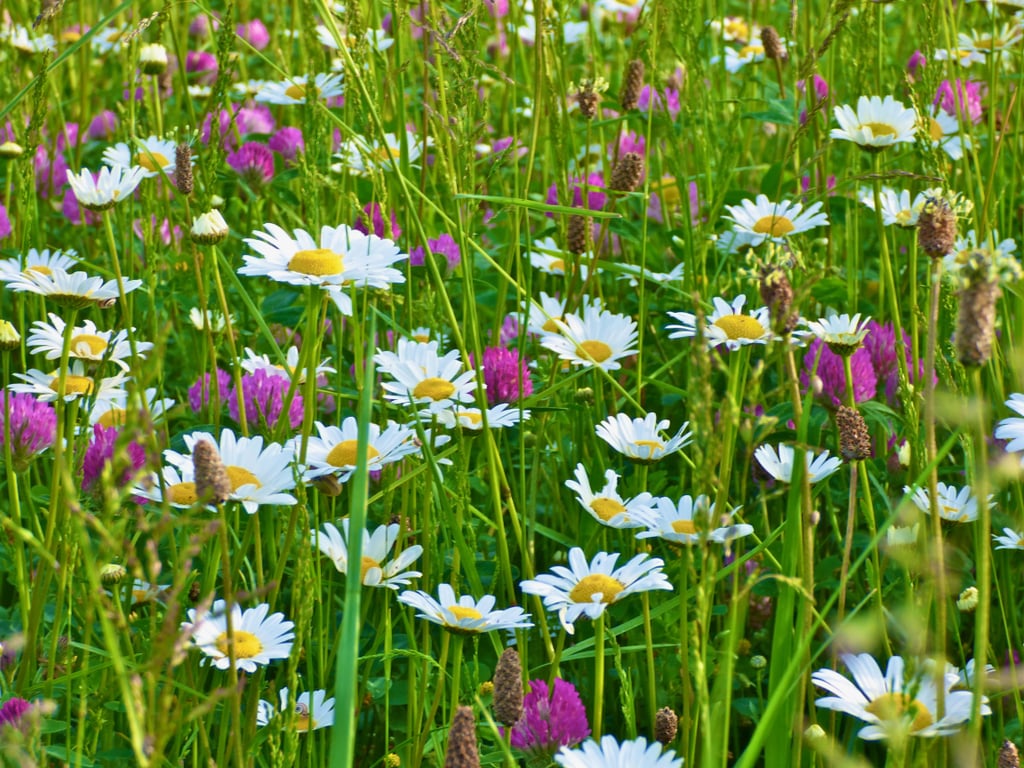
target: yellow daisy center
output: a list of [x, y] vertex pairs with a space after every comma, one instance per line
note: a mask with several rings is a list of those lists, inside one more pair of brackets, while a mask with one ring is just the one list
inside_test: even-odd
[[[343, 440], [334, 446], [327, 455], [326, 459], [328, 463], [336, 467], [355, 466], [357, 461], [357, 456], [358, 440]], [[379, 456], [379, 452], [373, 445], [368, 445], [367, 449], [367, 460], [369, 461]]]
[[897, 721], [909, 716], [914, 717], [910, 726], [910, 732], [916, 732], [926, 728], [934, 723], [934, 718], [926, 706], [917, 699], [912, 699], [907, 693], [889, 692], [875, 698], [865, 706], [865, 710], [883, 721]]
[[158, 152], [150, 152], [144, 151], [137, 154], [135, 160], [136, 164], [151, 172], [156, 172], [170, 164], [167, 158], [162, 154]]
[[235, 630], [232, 637], [225, 632], [220, 635], [215, 642], [217, 648], [224, 656], [229, 656], [229, 649], [233, 646], [234, 654], [236, 659], [254, 658], [263, 651], [263, 644], [257, 636], [244, 630]]
[[739, 314], [731, 314], [718, 318], [713, 324], [725, 333], [730, 340], [744, 339], [761, 339], [765, 334], [765, 329], [757, 319], [749, 315]]
[[725, 33], [737, 39], [747, 39], [749, 36], [749, 28], [746, 22], [739, 19], [734, 19], [730, 20], [726, 20], [723, 26]]
[[944, 135], [943, 127], [933, 118], [929, 118], [929, 132], [931, 140], [936, 142], [941, 141]]
[[72, 349], [80, 356], [100, 357], [107, 347], [107, 342], [101, 337], [97, 335], [83, 333], [72, 337], [70, 344]]
[[421, 343], [425, 343], [429, 342], [430, 338], [429, 339], [429, 334], [414, 334], [412, 337], [414, 341]]
[[473, 427], [479, 427], [482, 423], [482, 414], [477, 412], [469, 411], [460, 411], [456, 414], [459, 419], [469, 422], [469, 425]]
[[182, 482], [167, 487], [165, 491], [165, 497], [171, 503], [191, 506], [197, 502], [198, 498], [196, 487], [194, 482]]
[[966, 514], [964, 514], [960, 507], [944, 504], [940, 506], [940, 511], [942, 516], [948, 519], [960, 521], [966, 518]]
[[235, 465], [230, 465], [225, 468], [232, 487], [232, 491], [236, 491], [241, 487], [247, 485], [254, 485], [259, 488], [261, 484], [257, 476], [245, 468]]
[[400, 148], [396, 147], [382, 146], [372, 150], [369, 154], [371, 159], [380, 162], [385, 162], [394, 160], [400, 157]]
[[101, 415], [97, 420], [98, 423], [107, 428], [119, 426], [124, 426], [126, 419], [126, 410], [112, 407]]
[[49, 276], [53, 274], [51, 269], [47, 266], [43, 265], [36, 265], [34, 266], [30, 266], [26, 268], [25, 272], [36, 272], [43, 275]]
[[[89, 394], [93, 391], [94, 383], [91, 377], [68, 374], [65, 378], [65, 394], [72, 394], [85, 395]], [[54, 391], [57, 393], [60, 379], [59, 374], [54, 374], [49, 386]]]
[[316, 728], [316, 721], [312, 719], [306, 707], [300, 705], [297, 708], [296, 713], [292, 722], [295, 730], [301, 732], [306, 732]]
[[675, 207], [680, 203], [681, 197], [676, 179], [673, 177], [665, 177], [651, 186], [653, 190], [661, 197], [664, 204], [668, 207]]
[[581, 358], [591, 360], [596, 363], [601, 363], [608, 359], [612, 354], [612, 348], [607, 344], [598, 340], [586, 340], [577, 345], [577, 353]]
[[552, 333], [556, 332], [560, 329], [556, 321], [563, 319], [561, 318], [556, 318], [552, 317], [545, 321], [542, 326], [542, 330]]
[[662, 450], [665, 444], [658, 440], [651, 440], [641, 439], [639, 440], [634, 440], [633, 444], [638, 447], [645, 447], [650, 448], [654, 451]]
[[365, 581], [367, 572], [372, 568], [380, 568], [380, 562], [370, 557], [364, 555], [361, 559], [360, 576], [361, 582]]
[[460, 605], [447, 606], [447, 609], [457, 620], [468, 619], [472, 619], [474, 620], [483, 618], [482, 614], [474, 608]]
[[589, 505], [591, 509], [601, 520], [606, 522], [623, 513], [626, 512], [626, 507], [617, 500], [609, 498], [595, 498]]
[[294, 272], [312, 276], [320, 276], [337, 275], [343, 272], [343, 259], [342, 255], [328, 249], [320, 249], [301, 250], [296, 252], [289, 261], [288, 269]]
[[319, 92], [315, 87], [311, 87], [304, 84], [293, 83], [289, 87], [285, 89], [284, 94], [288, 97], [297, 101], [300, 101], [306, 99], [308, 90], [311, 90], [315, 95]]
[[456, 390], [455, 385], [450, 381], [446, 379], [435, 377], [428, 377], [417, 384], [413, 390], [413, 396], [417, 399], [428, 398], [436, 402], [450, 397]]
[[672, 522], [672, 527], [676, 534], [696, 534], [697, 530], [693, 520], [677, 520]]
[[553, 272], [557, 270], [565, 271], [565, 263], [563, 259], [553, 259], [550, 263], [548, 269]]
[[741, 59], [752, 58], [755, 56], [764, 54], [764, 49], [762, 45], [751, 44], [740, 49], [739, 56]]
[[590, 574], [579, 581], [569, 594], [569, 598], [576, 603], [592, 603], [594, 595], [601, 593], [601, 602], [608, 604], [614, 601], [615, 597], [626, 587], [621, 582], [605, 574]]
[[869, 129], [874, 137], [889, 136], [896, 136], [897, 132], [896, 128], [889, 124], [877, 122], [866, 122], [860, 127]]
[[791, 220], [784, 216], [769, 215], [761, 218], [755, 223], [752, 229], [755, 233], [762, 234], [766, 234], [772, 237], [782, 237], [793, 231], [795, 227]]

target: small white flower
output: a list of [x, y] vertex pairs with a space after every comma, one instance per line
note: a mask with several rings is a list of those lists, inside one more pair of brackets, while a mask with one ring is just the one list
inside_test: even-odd
[[191, 233], [192, 240], [201, 244], [213, 244], [223, 241], [229, 234], [230, 230], [220, 211], [214, 208], [207, 212], [193, 218]]
[[662, 433], [669, 429], [670, 421], [666, 419], [659, 421], [654, 413], [649, 413], [643, 418], [630, 419], [627, 415], [621, 413], [607, 418], [596, 426], [596, 434], [608, 443], [612, 448], [633, 460], [642, 463], [648, 463], [660, 460], [680, 450], [692, 441], [692, 433], [688, 431], [689, 422], [684, 422], [675, 435], [669, 438], [663, 438]]
[[708, 541], [721, 544], [753, 533], [753, 527], [748, 524], [731, 524], [730, 522], [740, 508], [736, 507], [727, 513], [717, 514], [713, 503], [704, 494], [693, 498], [686, 494], [677, 501], [667, 497], [656, 497], [648, 508], [637, 512], [637, 518], [647, 529], [636, 534], [637, 539], [659, 537], [671, 542], [688, 545], [698, 543], [705, 535]]
[[[346, 417], [338, 427], [315, 422], [317, 434], [309, 438], [306, 453], [307, 468], [303, 476], [308, 481], [327, 475], [337, 474], [339, 482], [347, 482], [357, 471], [358, 441], [358, 420], [354, 417]], [[419, 453], [415, 430], [390, 420], [385, 430], [375, 423], [369, 424], [367, 450], [367, 471], [376, 471], [409, 455]]]
[[132, 167], [118, 166], [101, 168], [96, 179], [89, 169], [84, 169], [77, 175], [69, 169], [66, 172], [66, 179], [79, 203], [85, 208], [96, 211], [101, 211], [112, 207], [121, 200], [131, 195], [148, 173], [145, 168], [137, 165]]
[[255, 94], [254, 100], [257, 102], [282, 105], [293, 105], [304, 104], [311, 95], [318, 100], [325, 100], [343, 94], [342, 75], [335, 73], [330, 74], [319, 73], [314, 76], [312, 85], [307, 76], [299, 76], [280, 82], [263, 82]]
[[399, 601], [419, 611], [417, 616], [444, 627], [448, 631], [458, 634], [476, 634], [498, 630], [510, 630], [533, 627], [529, 614], [519, 607], [498, 610], [494, 610], [496, 598], [488, 594], [478, 600], [466, 595], [457, 598], [450, 584], [443, 583], [438, 586], [438, 600], [434, 599], [429, 593], [417, 590], [404, 591], [398, 597]]
[[257, 726], [264, 727], [275, 717], [282, 717], [291, 728], [298, 732], [306, 732], [332, 726], [334, 721], [335, 698], [327, 696], [326, 691], [320, 689], [299, 694], [296, 699], [293, 713], [289, 715], [289, 689], [285, 686], [279, 690], [280, 707], [276, 708], [270, 701], [260, 700], [257, 707]]
[[1000, 545], [995, 547], [996, 550], [1005, 549], [1024, 550], [1024, 532], [1020, 532], [1008, 527], [1003, 527], [1003, 535], [992, 534], [992, 539]]
[[[971, 522], [977, 519], [978, 513], [978, 506], [977, 499], [973, 496], [970, 486], [965, 486], [961, 489], [939, 482], [937, 486], [938, 497], [937, 505], [940, 516], [944, 519], [955, 522]], [[927, 488], [919, 488], [915, 489], [910, 486], [904, 486], [904, 493], [914, 495], [910, 498], [920, 511], [926, 514], [930, 514], [930, 496]], [[988, 508], [995, 507], [992, 495], [988, 496]]]
[[[765, 306], [753, 310], [748, 314], [743, 311], [747, 296], [739, 295], [730, 303], [718, 296], [713, 299], [714, 312], [706, 316], [702, 334], [709, 347], [713, 348], [723, 345], [730, 350], [736, 350], [748, 344], [765, 344], [777, 338], [771, 329], [770, 310]], [[669, 317], [679, 321], [679, 325], [667, 325], [670, 339], [696, 337], [698, 328], [698, 320], [696, 314], [685, 312], [668, 312]]]
[[868, 97], [862, 96], [858, 99], [856, 110], [848, 105], [837, 106], [833, 111], [840, 128], [831, 130], [830, 136], [834, 139], [851, 141], [863, 147], [878, 150], [899, 143], [908, 143], [914, 141], [917, 122], [917, 116], [914, 110], [905, 107], [891, 96], [887, 96], [883, 99], [877, 96]]
[[[360, 583], [366, 586], [384, 587], [396, 590], [401, 586], [407, 586], [411, 580], [422, 575], [420, 571], [404, 570], [421, 556], [424, 547], [417, 545], [407, 547], [389, 562], [388, 559], [400, 535], [401, 527], [398, 523], [376, 527], [372, 534], [363, 528], [360, 570]], [[311, 529], [311, 544], [332, 560], [339, 573], [349, 574], [349, 538], [350, 522], [348, 518], [343, 518], [341, 531], [331, 523], [324, 523], [322, 531]]]
[[[790, 483], [794, 466], [795, 450], [791, 445], [781, 444], [776, 448], [768, 444], [764, 444], [757, 447], [754, 452], [754, 458], [765, 471], [778, 481]], [[842, 463], [839, 457], [831, 457], [828, 450], [816, 455], [811, 451], [805, 449], [804, 454], [809, 482], [813, 484], [826, 478], [837, 471]]]
[[815, 321], [806, 321], [806, 325], [809, 331], [816, 337], [832, 347], [837, 346], [856, 349], [868, 334], [867, 326], [870, 321], [870, 316], [861, 319], [861, 315], [836, 314], [833, 310], [828, 310], [825, 317]]
[[284, 619], [284, 615], [278, 612], [269, 615], [269, 604], [263, 604], [243, 612], [236, 603], [231, 605], [231, 633], [228, 632], [225, 600], [216, 600], [210, 612], [193, 609], [188, 610], [189, 621], [182, 624], [182, 631], [190, 635], [194, 645], [202, 650], [217, 669], [226, 670], [231, 666], [231, 655], [234, 655], [236, 669], [254, 674], [260, 666], [267, 666], [272, 660], [288, 658], [294, 641], [293, 623]]
[[[71, 333], [69, 353], [70, 358], [96, 362], [109, 360], [127, 372], [130, 368], [126, 361], [132, 353], [127, 331], [100, 331], [92, 321], [86, 320], [83, 324], [74, 328]], [[59, 360], [62, 355], [64, 341], [65, 323], [57, 314], [49, 313], [50, 322], [36, 321], [27, 340], [28, 350], [34, 354], [43, 354], [47, 360]], [[141, 358], [154, 346], [150, 342], [136, 342], [136, 350]]]
[[683, 758], [677, 757], [673, 750], [665, 750], [659, 742], [653, 740], [649, 745], [644, 737], [618, 743], [613, 735], [605, 735], [599, 743], [593, 739], [589, 739], [577, 748], [561, 747], [553, 759], [563, 768], [682, 768]]
[[649, 505], [653, 498], [650, 493], [644, 492], [631, 499], [624, 499], [617, 491], [619, 475], [610, 469], [605, 472], [605, 486], [597, 491], [593, 490], [585, 466], [581, 462], [575, 469], [575, 480], [565, 480], [565, 486], [575, 492], [577, 500], [584, 509], [601, 524], [614, 528], [634, 528], [643, 527], [643, 523], [634, 518], [636, 513]]
[[103, 155], [103, 163], [114, 168], [130, 169], [136, 167], [143, 169], [142, 177], [147, 178], [173, 174], [176, 168], [176, 143], [154, 136], [138, 141], [135, 150], [122, 142], [106, 149]]
[[569, 361], [573, 365], [587, 367], [598, 367], [606, 371], [612, 371], [621, 368], [620, 359], [637, 353], [635, 346], [638, 338], [637, 323], [626, 315], [616, 314], [594, 307], [586, 307], [582, 316], [567, 313], [561, 320], [553, 320], [558, 329], [558, 333], [545, 333], [541, 339], [542, 346], [557, 353], [560, 359]]
[[734, 222], [733, 231], [748, 238], [749, 245], [757, 247], [767, 239], [780, 244], [785, 242], [787, 237], [821, 226], [828, 226], [829, 222], [826, 214], [821, 212], [822, 203], [814, 203], [804, 210], [802, 204], [785, 201], [777, 203], [770, 201], [766, 195], [759, 194], [755, 201], [743, 200], [739, 206], [725, 206], [729, 213], [725, 218]]

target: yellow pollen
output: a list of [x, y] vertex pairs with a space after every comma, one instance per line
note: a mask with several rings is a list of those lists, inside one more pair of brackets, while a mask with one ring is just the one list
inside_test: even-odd
[[380, 562], [370, 557], [364, 555], [361, 559], [360, 576], [360, 581], [365, 582], [367, 572], [372, 568], [380, 568]]
[[761, 339], [765, 334], [765, 329], [757, 319], [749, 315], [733, 314], [721, 317], [712, 324], [725, 333], [730, 340], [744, 339]]
[[948, 505], [941, 505], [940, 509], [941, 515], [947, 519], [959, 521], [965, 520], [967, 516], [960, 508]]
[[794, 225], [787, 217], [770, 215], [761, 218], [753, 225], [753, 232], [760, 234], [766, 234], [774, 238], [785, 236], [794, 230]]
[[673, 177], [664, 177], [658, 182], [652, 184], [652, 191], [656, 192], [662, 199], [664, 205], [671, 208], [676, 207], [681, 201], [681, 197], [676, 179]]
[[304, 712], [297, 712], [293, 720], [293, 728], [299, 732], [306, 732], [316, 728], [316, 721], [312, 720], [307, 710]]
[[617, 500], [609, 498], [595, 498], [589, 505], [591, 509], [601, 520], [606, 522], [623, 513], [626, 512], [626, 507]]
[[136, 164], [151, 172], [156, 172], [168, 165], [169, 161], [163, 154], [156, 152], [148, 152], [144, 151], [137, 154], [135, 159]]
[[232, 487], [232, 491], [236, 491], [241, 487], [247, 485], [254, 485], [258, 488], [262, 486], [256, 476], [248, 470], [242, 467], [234, 465], [230, 465], [225, 468]]
[[601, 597], [600, 603], [610, 604], [624, 588], [623, 584], [617, 580], [605, 574], [592, 574], [581, 579], [569, 594], [569, 598], [576, 603], [594, 603], [593, 596], [600, 593]]
[[73, 337], [70, 342], [71, 348], [76, 355], [82, 357], [100, 357], [107, 348], [107, 343], [102, 337], [92, 334], [80, 334]]
[[450, 397], [456, 390], [455, 386], [449, 381], [445, 379], [436, 377], [428, 377], [417, 384], [413, 391], [414, 398], [418, 400], [424, 398], [428, 398], [436, 402]]
[[119, 426], [123, 426], [126, 421], [126, 413], [124, 409], [116, 408], [112, 407], [98, 418], [97, 422], [107, 428]]
[[248, 632], [236, 629], [233, 633], [233, 639], [225, 632], [220, 635], [215, 642], [217, 648], [224, 656], [229, 656], [229, 648], [233, 645], [235, 659], [246, 659], [255, 657], [263, 651], [263, 645], [258, 637]]
[[479, 619], [483, 618], [482, 614], [474, 608], [457, 605], [449, 606], [446, 608], [457, 620], [468, 619]]
[[932, 141], [941, 141], [944, 135], [943, 129], [936, 119], [932, 118], [929, 118], [929, 133]]
[[672, 522], [672, 527], [675, 532], [679, 534], [696, 534], [697, 530], [693, 520], [677, 520]]
[[[85, 376], [74, 375], [68, 374], [65, 379], [65, 394], [73, 394], [84, 395], [91, 394], [94, 384], [92, 378]], [[54, 374], [49, 386], [53, 391], [58, 392], [59, 382], [59, 374]]]
[[917, 699], [912, 699], [908, 694], [889, 692], [875, 698], [865, 706], [865, 710], [883, 721], [896, 721], [911, 717], [910, 732], [917, 732], [926, 728], [934, 723], [934, 718], [926, 706]]
[[53, 274], [51, 269], [44, 265], [37, 265], [33, 266], [30, 266], [26, 268], [25, 272], [37, 272], [37, 273], [49, 276]]
[[479, 427], [482, 423], [482, 414], [480, 413], [469, 411], [459, 411], [456, 415], [459, 419], [467, 421], [471, 427]]
[[289, 261], [288, 270], [311, 276], [321, 276], [338, 275], [343, 272], [343, 259], [342, 255], [328, 249], [298, 250]]
[[[326, 460], [329, 464], [338, 467], [355, 466], [357, 461], [357, 454], [358, 440], [343, 440], [334, 446], [327, 455]], [[373, 445], [367, 445], [367, 458], [368, 462], [379, 456], [379, 452]]]
[[307, 95], [307, 86], [302, 84], [292, 83], [283, 93], [288, 97], [297, 101], [300, 101], [305, 99]]
[[601, 363], [608, 359], [612, 354], [612, 348], [607, 344], [598, 340], [586, 340], [577, 345], [577, 353], [581, 358], [591, 360], [596, 363]]
[[874, 137], [889, 136], [893, 136], [897, 135], [897, 130], [892, 126], [886, 123], [870, 122], [863, 123], [861, 127], [869, 129]]
[[658, 440], [644, 440], [642, 439], [633, 441], [633, 444], [639, 447], [647, 447], [652, 449], [652, 451], [662, 450], [664, 448], [664, 444]]
[[545, 321], [541, 329], [547, 332], [554, 333], [558, 331], [559, 327], [556, 321], [563, 319], [561, 318], [556, 318], [552, 317]]
[[429, 342], [429, 334], [416, 334], [412, 336], [414, 341], [421, 343], [425, 343]]
[[170, 486], [166, 488], [165, 493], [166, 499], [171, 503], [191, 506], [197, 502], [198, 498], [196, 487], [194, 482], [182, 482]]
[[550, 263], [548, 269], [553, 272], [557, 270], [565, 271], [565, 263], [563, 259], [553, 259]]
[[397, 147], [382, 146], [372, 150], [369, 154], [371, 159], [380, 162], [385, 162], [394, 160], [400, 157], [400, 149]]
[[751, 44], [740, 49], [739, 54], [739, 58], [744, 59], [749, 57], [752, 58], [755, 56], [764, 54], [764, 49], [762, 45]]

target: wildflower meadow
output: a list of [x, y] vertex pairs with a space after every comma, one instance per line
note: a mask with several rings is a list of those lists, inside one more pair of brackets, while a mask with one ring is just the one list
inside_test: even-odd
[[1018, 767], [1024, 721], [1024, 297], [1018, 243], [1024, 235], [1024, 0], [330, 0], [192, 2], [8, 0], [0, 13], [0, 760], [11, 766], [330, 766], [340, 768]]

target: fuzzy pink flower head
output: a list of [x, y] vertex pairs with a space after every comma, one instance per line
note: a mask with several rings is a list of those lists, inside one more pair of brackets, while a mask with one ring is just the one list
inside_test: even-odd
[[529, 681], [530, 692], [524, 696], [522, 718], [511, 728], [511, 745], [524, 752], [531, 758], [552, 757], [562, 746], [573, 747], [585, 740], [590, 734], [586, 710], [574, 686], [565, 680], [556, 677], [551, 693], [543, 680]]
[[913, 79], [917, 77], [920, 70], [926, 67], [927, 59], [923, 53], [919, 50], [915, 50], [907, 62], [907, 69], [909, 76]]
[[269, 32], [263, 22], [259, 19], [254, 19], [247, 22], [241, 23], [236, 26], [236, 34], [251, 45], [255, 50], [261, 51], [265, 49], [269, 43], [270, 39]]
[[518, 350], [499, 346], [485, 348], [483, 355], [483, 374], [486, 387], [486, 395], [488, 403], [492, 407], [500, 403], [514, 404], [533, 393], [533, 387], [526, 360], [520, 358]]
[[[210, 400], [211, 389], [209, 373], [204, 373], [188, 391], [188, 399], [193, 412], [199, 413]], [[222, 404], [227, 402], [231, 389], [231, 376], [229, 372], [218, 368], [216, 372], [216, 376], [219, 400]]]
[[[579, 208], [584, 207], [583, 196], [585, 188], [587, 195], [586, 209], [595, 210], [602, 210], [608, 197], [603, 190], [605, 185], [603, 176], [598, 173], [591, 173], [585, 181], [577, 176], [569, 179], [569, 187], [572, 193], [572, 202], [567, 204]], [[558, 185], [554, 184], [548, 188], [546, 202], [551, 205], [566, 204], [566, 201], [559, 201]], [[548, 217], [554, 217], [549, 212]]]
[[[444, 256], [449, 272], [455, 269], [461, 262], [461, 250], [457, 242], [448, 234], [442, 234], [438, 239], [428, 239], [428, 246], [433, 254]], [[409, 262], [411, 266], [425, 266], [426, 251], [421, 245], [410, 252]]]
[[18, 727], [25, 716], [33, 706], [30, 702], [24, 699], [15, 697], [8, 700], [0, 707], [0, 726], [7, 725]]
[[663, 113], [667, 111], [671, 120], [675, 120], [681, 111], [680, 92], [674, 88], [666, 87], [663, 92], [653, 91], [650, 85], [645, 85], [640, 92], [637, 103], [638, 110], [645, 113], [652, 110], [656, 113]]
[[[96, 482], [100, 479], [105, 468], [110, 465], [119, 476], [115, 480], [119, 489], [133, 482], [138, 473], [146, 464], [146, 453], [142, 444], [134, 440], [122, 446], [121, 452], [115, 451], [120, 432], [117, 427], [107, 427], [97, 423], [93, 428], [93, 436], [86, 449], [83, 464], [83, 490], [91, 490]], [[136, 503], [145, 503], [140, 498]]]
[[7, 209], [3, 204], [0, 204], [0, 242], [10, 236], [12, 228]]
[[109, 141], [115, 136], [118, 124], [118, 117], [112, 110], [103, 110], [91, 120], [86, 133], [86, 140], [94, 140]]
[[[827, 347], [822, 340], [816, 338], [809, 346], [804, 358], [804, 365], [800, 378], [804, 393], [813, 384], [817, 397], [827, 405], [833, 407], [846, 404], [846, 385], [845, 372], [842, 358]], [[871, 353], [864, 346], [854, 352], [850, 359], [854, 398], [854, 402], [858, 403], [873, 399], [876, 395], [878, 379], [872, 364]], [[820, 352], [820, 357], [813, 381], [811, 375]]]
[[198, 84], [212, 86], [216, 81], [219, 67], [216, 57], [211, 53], [203, 51], [189, 51], [186, 55], [186, 72], [190, 75], [189, 80]]
[[958, 119], [965, 115], [976, 125], [983, 117], [983, 107], [981, 103], [983, 82], [957, 79], [954, 84], [947, 79], [941, 82], [932, 105], [939, 105], [944, 112]]
[[238, 150], [228, 155], [226, 159], [227, 164], [241, 176], [251, 188], [256, 189], [270, 182], [274, 176], [274, 159], [272, 150], [266, 145], [258, 142], [247, 142], [239, 147]]
[[281, 155], [287, 165], [293, 165], [299, 153], [305, 153], [305, 146], [301, 128], [288, 126], [280, 129], [269, 139], [268, 145], [270, 149]]
[[[251, 427], [264, 425], [269, 429], [274, 429], [282, 416], [285, 396], [290, 387], [290, 381], [286, 378], [268, 373], [263, 369], [258, 370], [241, 378], [244, 408], [247, 424]], [[289, 424], [294, 430], [303, 422], [303, 396], [295, 392], [289, 406], [287, 416]], [[227, 399], [230, 414], [233, 420], [240, 422], [239, 415], [238, 398], [233, 388]]]
[[372, 202], [365, 205], [362, 214], [355, 220], [354, 229], [365, 234], [372, 234], [378, 237], [396, 240], [400, 237], [402, 230], [399, 224], [395, 210], [392, 207], [390, 217], [391, 229], [390, 234], [387, 230], [383, 214], [382, 206], [377, 202]]
[[5, 436], [9, 432], [13, 466], [15, 470], [23, 471], [35, 457], [53, 445], [56, 435], [56, 412], [51, 404], [39, 401], [30, 394], [14, 394], [4, 390], [2, 398], [4, 406], [0, 414], [0, 446], [4, 446]]

